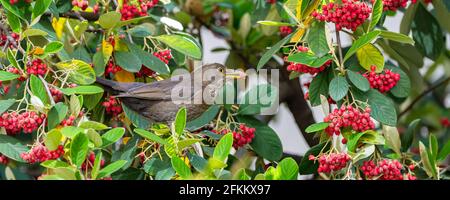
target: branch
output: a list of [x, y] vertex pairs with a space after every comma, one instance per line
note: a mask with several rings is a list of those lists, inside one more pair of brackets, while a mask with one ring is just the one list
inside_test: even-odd
[[[77, 19], [81, 19], [89, 21], [96, 21], [98, 20], [100, 16], [98, 13], [88, 12], [81, 12], [73, 11], [69, 11], [65, 13], [62, 13], [58, 14], [62, 17]], [[51, 16], [52, 14], [51, 12], [47, 12], [43, 14], [47, 16]]]
[[[8, 28], [2, 23], [0, 23], [0, 30], [6, 34], [7, 38], [7, 43], [11, 44], [14, 48], [18, 49], [23, 55], [26, 55], [26, 53], [19, 45], [15, 40], [14, 38], [10, 36]], [[9, 44], [4, 45], [6, 46]]]
[[398, 116], [398, 118], [400, 118], [414, 107], [414, 105], [420, 101], [420, 99], [427, 95], [427, 94], [440, 87], [446, 84], [450, 81], [450, 77], [447, 77], [446, 79], [439, 83], [431, 87], [424, 91], [415, 98], [411, 103], [411, 104], [406, 107]]

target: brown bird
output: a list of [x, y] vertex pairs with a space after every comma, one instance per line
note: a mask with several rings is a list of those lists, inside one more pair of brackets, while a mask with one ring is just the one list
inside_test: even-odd
[[202, 66], [191, 73], [172, 76], [171, 78], [146, 84], [138, 82], [128, 83], [121, 83], [98, 77], [96, 82], [104, 86], [106, 90], [110, 92], [115, 96], [119, 98], [124, 105], [145, 117], [151, 122], [164, 123], [168, 123], [173, 122], [179, 109], [184, 106], [187, 109], [188, 121], [198, 117], [209, 108], [210, 104], [207, 102], [216, 97], [220, 89], [227, 82], [237, 78], [241, 78], [245, 77], [245, 73], [236, 70], [226, 69], [226, 67], [217, 63]]

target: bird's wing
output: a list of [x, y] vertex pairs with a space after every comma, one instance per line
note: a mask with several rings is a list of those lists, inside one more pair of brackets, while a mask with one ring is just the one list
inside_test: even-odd
[[153, 100], [170, 100], [172, 97], [172, 89], [177, 88], [178, 90], [183, 89], [192, 93], [191, 88], [191, 84], [180, 84], [182, 80], [170, 79], [166, 79], [164, 80], [155, 82], [147, 84], [132, 88], [126, 92], [120, 94], [115, 97], [131, 97], [140, 99]]

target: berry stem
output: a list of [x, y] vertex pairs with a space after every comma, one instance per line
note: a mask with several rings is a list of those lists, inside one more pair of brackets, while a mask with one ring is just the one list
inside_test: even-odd
[[343, 59], [342, 52], [341, 43], [339, 30], [336, 30], [336, 38], [338, 47], [339, 57], [339, 66], [338, 64], [339, 69], [343, 75], [344, 73], [345, 75], [345, 72], [343, 64]]

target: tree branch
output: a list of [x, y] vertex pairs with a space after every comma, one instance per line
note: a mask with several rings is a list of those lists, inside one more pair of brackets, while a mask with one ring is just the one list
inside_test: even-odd
[[427, 95], [427, 94], [440, 87], [446, 84], [450, 81], [450, 77], [447, 77], [446, 79], [439, 83], [427, 89], [417, 96], [402, 112], [398, 115], [398, 119], [400, 119], [400, 118], [414, 107], [414, 105], [420, 101], [420, 99]]
[[[69, 11], [65, 13], [61, 13], [60, 16], [63, 17], [75, 19], [79, 19], [81, 18], [88, 21], [96, 21], [98, 20], [100, 16], [98, 13], [88, 12], [81, 12], [73, 11]], [[47, 12], [43, 14], [47, 16], [51, 16], [52, 14], [51, 12]]]

